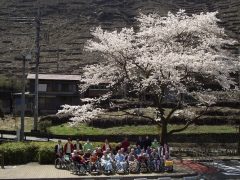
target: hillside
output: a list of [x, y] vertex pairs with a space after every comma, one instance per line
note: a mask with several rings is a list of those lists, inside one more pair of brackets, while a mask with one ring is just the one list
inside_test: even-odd
[[[147, 13], [150, 12], [157, 12], [164, 15], [169, 11], [176, 12], [179, 8], [184, 9], [189, 13], [197, 13], [203, 11], [219, 11], [219, 18], [222, 20], [221, 25], [225, 27], [230, 36], [240, 41], [240, 0], [110, 0], [39, 0], [0, 0], [0, 7], [0, 74], [11, 75], [21, 75], [21, 62], [17, 62], [14, 57], [20, 54], [31, 50], [34, 51], [35, 33], [35, 26], [34, 19], [36, 15], [38, 7], [40, 7], [42, 20], [41, 31], [41, 46], [40, 73], [62, 73], [77, 74], [81, 72], [81, 67], [87, 64], [94, 63], [102, 59], [96, 54], [90, 54], [83, 51], [83, 47], [86, 40], [91, 39], [90, 30], [98, 25], [111, 30], [131, 26], [135, 24], [134, 18], [138, 15], [139, 11]], [[34, 62], [31, 62], [27, 68], [29, 72], [33, 72]], [[230, 47], [235, 54], [239, 53], [240, 46], [238, 47]]]

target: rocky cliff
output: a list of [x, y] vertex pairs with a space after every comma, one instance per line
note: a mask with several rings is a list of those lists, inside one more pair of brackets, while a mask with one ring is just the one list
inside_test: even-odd
[[[134, 19], [140, 11], [145, 13], [150, 12], [157, 12], [164, 15], [169, 11], [175, 12], [179, 9], [184, 9], [189, 13], [196, 13], [204, 11], [219, 11], [219, 18], [222, 20], [221, 25], [225, 27], [230, 36], [240, 41], [240, 0], [0, 0], [0, 74], [17, 75], [21, 74], [21, 62], [14, 60], [17, 55], [31, 51], [34, 52], [36, 29], [34, 19], [37, 13], [38, 7], [40, 7], [41, 17], [42, 21], [41, 26], [41, 42], [40, 73], [52, 73], [77, 74], [81, 72], [81, 68], [86, 64], [94, 63], [101, 60], [97, 54], [90, 54], [83, 51], [84, 42], [91, 38], [90, 31], [93, 28], [100, 25], [106, 29], [116, 29], [128, 26], [132, 26], [136, 23]], [[34, 72], [34, 61], [27, 64], [27, 71]], [[239, 53], [240, 47], [232, 47], [234, 53]]]

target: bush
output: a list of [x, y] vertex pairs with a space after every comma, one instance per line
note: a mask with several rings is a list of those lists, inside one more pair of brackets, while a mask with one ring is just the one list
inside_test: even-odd
[[41, 123], [45, 122], [49, 122], [54, 125], [56, 125], [69, 122], [70, 117], [64, 117], [60, 118], [56, 115], [55, 114], [53, 115], [49, 115], [41, 117], [39, 121]]
[[[39, 162], [39, 164], [52, 164], [54, 163], [55, 155], [54, 150], [55, 142], [8, 142], [0, 145], [0, 153], [4, 154], [4, 157], [5, 165], [12, 165], [23, 164], [31, 162]], [[93, 143], [94, 147], [100, 146], [101, 147], [103, 143], [104, 142], [95, 142]], [[114, 147], [115, 149], [116, 143], [111, 143], [113, 149]]]
[[131, 125], [146, 125], [153, 124], [152, 122], [145, 118], [139, 117], [135, 116], [137, 117], [132, 116], [134, 117], [128, 116], [130, 117], [114, 118], [110, 118], [94, 119], [90, 120], [87, 124], [90, 126], [100, 128], [106, 128], [118, 126]]
[[2, 153], [4, 154], [4, 158], [5, 164], [21, 164], [33, 161], [35, 154], [35, 147], [27, 143], [18, 142], [16, 143], [5, 143], [0, 146], [0, 153]]
[[38, 150], [38, 162], [41, 164], [53, 164], [54, 162], [55, 156], [54, 149], [54, 145], [43, 145], [45, 146], [41, 146]]
[[40, 121], [38, 124], [39, 130], [42, 132], [47, 132], [47, 128], [52, 126], [52, 122], [47, 120], [45, 121]]
[[55, 158], [54, 153], [54, 143], [48, 142], [11, 142], [9, 143], [4, 143], [0, 145], [0, 153], [4, 154], [4, 160], [6, 165], [23, 164], [36, 161], [40, 163], [41, 164], [46, 164], [53, 163]]

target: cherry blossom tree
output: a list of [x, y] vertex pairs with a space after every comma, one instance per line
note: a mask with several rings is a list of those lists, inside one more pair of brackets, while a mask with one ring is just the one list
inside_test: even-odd
[[[157, 124], [161, 129], [161, 144], [167, 143], [168, 135], [184, 130], [204, 113], [197, 113], [186, 108], [189, 104], [182, 99], [187, 95], [193, 97], [201, 108], [206, 108], [205, 110], [214, 103], [216, 99], [210, 89], [206, 89], [205, 84], [210, 82], [219, 85], [223, 91], [236, 90], [236, 83], [230, 75], [238, 70], [239, 66], [239, 61], [228, 51], [224, 50], [227, 45], [231, 45], [236, 42], [228, 38], [223, 29], [218, 26], [219, 19], [216, 16], [217, 12], [188, 15], [182, 9], [175, 14], [169, 12], [167, 16], [163, 17], [157, 14], [141, 14], [136, 19], [138, 23], [136, 28], [124, 28], [119, 31], [105, 31], [100, 26], [92, 31], [93, 39], [88, 41], [84, 49], [89, 52], [98, 52], [104, 60], [97, 64], [85, 66], [82, 78], [84, 83], [81, 87], [83, 92], [91, 85], [109, 82], [110, 92], [113, 92], [120, 87], [125, 87], [127, 92], [133, 92], [141, 97], [147, 94], [152, 97], [153, 105], [158, 116], [154, 118], [143, 115], [144, 117]], [[101, 109], [98, 104], [98, 100], [95, 99], [88, 105], [73, 107], [66, 105], [59, 111], [59, 115], [70, 114], [74, 115], [73, 119], [73, 125], [96, 117], [98, 113], [102, 113], [108, 109]], [[186, 118], [186, 125], [182, 128], [168, 131], [168, 125], [174, 116], [181, 116], [183, 113]], [[164, 107], [164, 100], [169, 94], [173, 95], [175, 99], [175, 104], [170, 111], [166, 111]], [[107, 99], [111, 97], [108, 93]], [[126, 112], [131, 115], [135, 113]]]

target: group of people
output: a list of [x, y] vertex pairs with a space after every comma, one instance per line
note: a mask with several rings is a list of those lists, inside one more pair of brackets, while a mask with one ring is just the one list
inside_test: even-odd
[[146, 138], [139, 137], [138, 141], [134, 145], [130, 145], [127, 137], [114, 148], [112, 146], [106, 138], [102, 146], [94, 147], [88, 140], [82, 145], [78, 139], [77, 139], [75, 144], [72, 143], [71, 139], [68, 139], [68, 142], [63, 146], [60, 139], [55, 147], [56, 158], [60, 158], [64, 155], [68, 155], [76, 166], [79, 167], [81, 166], [90, 172], [99, 172], [101, 168], [104, 173], [111, 173], [116, 171], [118, 173], [128, 173], [148, 172], [152, 171], [157, 172], [164, 171], [164, 165], [166, 161], [169, 161], [170, 157], [169, 149], [167, 145], [162, 146], [161, 147], [156, 138], [152, 141], [147, 135]]

